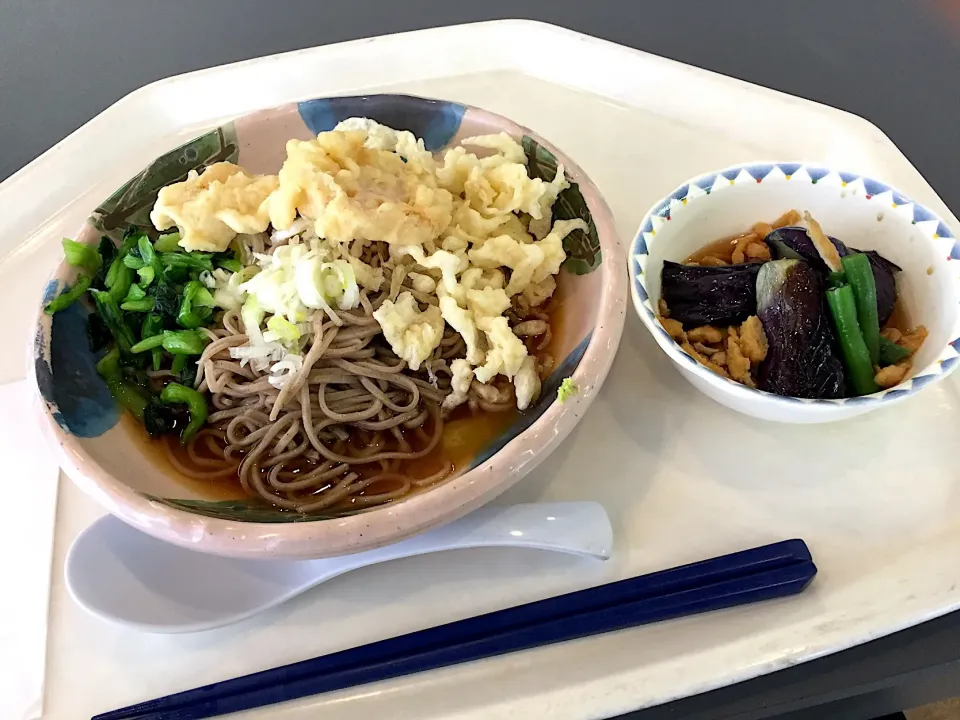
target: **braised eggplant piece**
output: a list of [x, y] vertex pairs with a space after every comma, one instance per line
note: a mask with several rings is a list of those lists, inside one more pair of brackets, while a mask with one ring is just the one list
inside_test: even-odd
[[837, 354], [829, 318], [824, 306], [824, 289], [822, 275], [805, 262], [794, 259], [783, 259], [762, 264], [757, 277], [757, 309], [769, 346], [767, 357], [760, 366], [757, 381], [760, 389], [783, 396], [818, 399], [846, 397], [843, 363]]
[[716, 267], [694, 266], [665, 261], [661, 275], [661, 296], [670, 310], [670, 317], [688, 327], [699, 327], [705, 325], [725, 325], [740, 324], [750, 316], [756, 314], [757, 302], [756, 290], [757, 276], [763, 264], [755, 263]]
[[[793, 259], [806, 261], [811, 267], [819, 272], [826, 274], [828, 270], [804, 227], [786, 227], [774, 230], [766, 236], [765, 241], [775, 259]], [[841, 241], [831, 236], [829, 239], [836, 248], [841, 258], [853, 253], [862, 252], [870, 259], [877, 289], [877, 298], [878, 314], [881, 326], [886, 323], [893, 311], [896, 298], [896, 290], [895, 273], [900, 272], [901, 268], [874, 251], [861, 251], [848, 247]]]
[[[887, 323], [893, 312], [897, 296], [895, 273], [900, 272], [901, 268], [875, 251], [862, 251], [869, 259], [873, 272], [877, 294], [877, 305], [879, 321], [882, 328]], [[851, 252], [860, 252], [852, 249]]]

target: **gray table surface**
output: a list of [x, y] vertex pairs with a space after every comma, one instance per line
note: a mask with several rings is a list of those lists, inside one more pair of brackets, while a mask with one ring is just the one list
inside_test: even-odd
[[[486, 0], [474, 3], [419, 0], [349, 0], [345, 2], [275, 0], [0, 0], [0, 179], [5, 178], [124, 95], [149, 82], [169, 75], [268, 54], [362, 37], [463, 22], [512, 17], [543, 20], [848, 110], [875, 122], [900, 147], [955, 212], [960, 208], [960, 167], [950, 153], [960, 145], [960, 93], [956, 76], [960, 63], [960, 3], [956, 0], [614, 0]], [[631, 720], [783, 717], [792, 719], [868, 718], [960, 693], [960, 612], [871, 643], [762, 678], [630, 715]]]

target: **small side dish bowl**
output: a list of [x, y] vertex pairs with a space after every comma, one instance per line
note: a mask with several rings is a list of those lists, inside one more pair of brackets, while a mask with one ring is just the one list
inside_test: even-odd
[[[151, 448], [143, 428], [122, 411], [97, 373], [86, 335], [90, 308], [79, 302], [51, 316], [39, 308], [31, 342], [31, 371], [38, 395], [38, 416], [66, 473], [110, 513], [154, 537], [200, 551], [249, 558], [309, 558], [342, 555], [388, 544], [470, 512], [510, 487], [549, 455], [577, 424], [607, 375], [621, 337], [627, 302], [626, 260], [611, 214], [598, 189], [574, 162], [542, 137], [497, 114], [450, 102], [396, 95], [319, 98], [266, 110], [238, 118], [158, 158], [94, 209], [75, 240], [92, 246], [104, 235], [118, 242], [128, 225], [151, 230], [149, 215], [160, 188], [185, 179], [188, 173], [222, 161], [237, 163], [252, 173], [276, 173], [285, 159], [288, 139], [310, 140], [348, 117], [368, 118], [423, 139], [427, 150], [438, 152], [472, 136], [505, 132], [524, 146], [530, 173], [553, 180], [561, 163], [572, 186], [562, 193], [557, 218], [584, 219], [589, 230], [572, 234], [563, 241], [566, 258], [559, 272], [551, 311], [564, 315], [548, 346], [555, 362], [538, 400], [495, 431], [472, 457], [461, 459], [452, 477], [418, 494], [371, 509], [303, 516], [245, 496], [238, 484], [190, 481], [176, 474], [159, 449]], [[77, 269], [64, 262], [56, 269], [45, 293], [44, 304], [77, 280]], [[558, 401], [558, 387], [569, 377], [580, 389], [562, 403]]]
[[[765, 420], [795, 423], [821, 423], [853, 417], [901, 401], [949, 374], [960, 361], [960, 246], [944, 220], [888, 185], [857, 174], [794, 162], [770, 162], [739, 165], [694, 177], [654, 205], [644, 218], [632, 244], [629, 261], [634, 309], [663, 351], [671, 358], [683, 376], [706, 395], [734, 410]], [[838, 399], [805, 399], [781, 396], [753, 389], [714, 373], [691, 357], [671, 338], [658, 319], [658, 305], [661, 295], [661, 272], [665, 261], [680, 262], [710, 243], [748, 231], [755, 222], [769, 222], [790, 210], [809, 211], [828, 235], [862, 251], [874, 250], [903, 268], [896, 278], [899, 299], [911, 323], [926, 325], [929, 335], [914, 358], [911, 372], [899, 385], [868, 395]]]

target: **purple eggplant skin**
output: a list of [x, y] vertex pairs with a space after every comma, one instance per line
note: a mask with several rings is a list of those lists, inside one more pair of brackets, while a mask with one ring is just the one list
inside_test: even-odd
[[665, 261], [661, 273], [661, 296], [669, 309], [671, 318], [680, 321], [687, 329], [711, 324], [722, 326], [741, 323], [756, 312], [756, 279], [762, 265], [755, 263], [716, 267], [704, 267]]
[[[877, 301], [879, 322], [882, 327], [886, 324], [893, 312], [897, 297], [895, 273], [900, 272], [901, 268], [875, 251], [863, 251], [867, 256], [871, 264], [877, 291]], [[851, 252], [858, 252], [856, 249]]]
[[[900, 272], [901, 268], [874, 251], [862, 251], [848, 247], [841, 241], [833, 237], [829, 237], [841, 258], [852, 253], [862, 252], [868, 256], [871, 264], [877, 289], [878, 314], [881, 327], [886, 323], [893, 311], [897, 295], [896, 288], [895, 273]], [[774, 259], [804, 259], [814, 269], [825, 274], [828, 270], [804, 227], [786, 227], [774, 230], [766, 236], [765, 241]]]
[[826, 303], [822, 276], [803, 261], [791, 259], [769, 261], [762, 266], [757, 279], [758, 314], [768, 340], [768, 352], [758, 371], [758, 388], [782, 396], [818, 399], [845, 397], [847, 393], [843, 364], [837, 350]]

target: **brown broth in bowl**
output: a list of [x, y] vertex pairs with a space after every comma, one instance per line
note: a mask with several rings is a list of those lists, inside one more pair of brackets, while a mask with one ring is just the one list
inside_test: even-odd
[[[440, 440], [432, 450], [422, 457], [397, 462], [392, 470], [414, 478], [423, 478], [439, 473], [446, 467], [452, 469], [442, 482], [469, 469], [477, 456], [516, 422], [522, 413], [515, 408], [499, 412], [487, 412], [462, 405], [453, 410], [445, 420]], [[195, 459], [174, 435], [153, 439], [133, 417], [124, 412], [120, 420], [128, 425], [131, 436], [137, 438], [145, 454], [168, 475], [193, 494], [212, 500], [241, 500], [250, 498], [240, 483], [238, 461], [235, 472], [221, 477], [201, 479], [191, 476], [204, 470], [203, 461], [215, 461], [223, 456], [210, 451], [205, 453], [203, 444], [195, 443]], [[545, 306], [552, 338], [543, 349], [537, 349], [537, 338], [527, 338], [528, 352], [548, 367], [546, 380], [559, 358], [555, 355], [562, 347], [562, 332], [569, 303], [551, 301]], [[346, 501], [329, 508], [335, 512], [349, 511], [363, 503], [362, 498], [374, 496], [389, 491], [391, 482], [375, 482]], [[316, 467], [316, 463], [304, 460], [293, 463], [288, 469], [296, 473], [305, 473]], [[378, 463], [354, 467], [362, 478], [382, 472]], [[414, 447], [423, 446], [422, 440], [416, 437], [416, 430], [403, 430], [404, 435]], [[434, 487], [432, 483], [423, 487], [413, 486], [409, 495]]]

